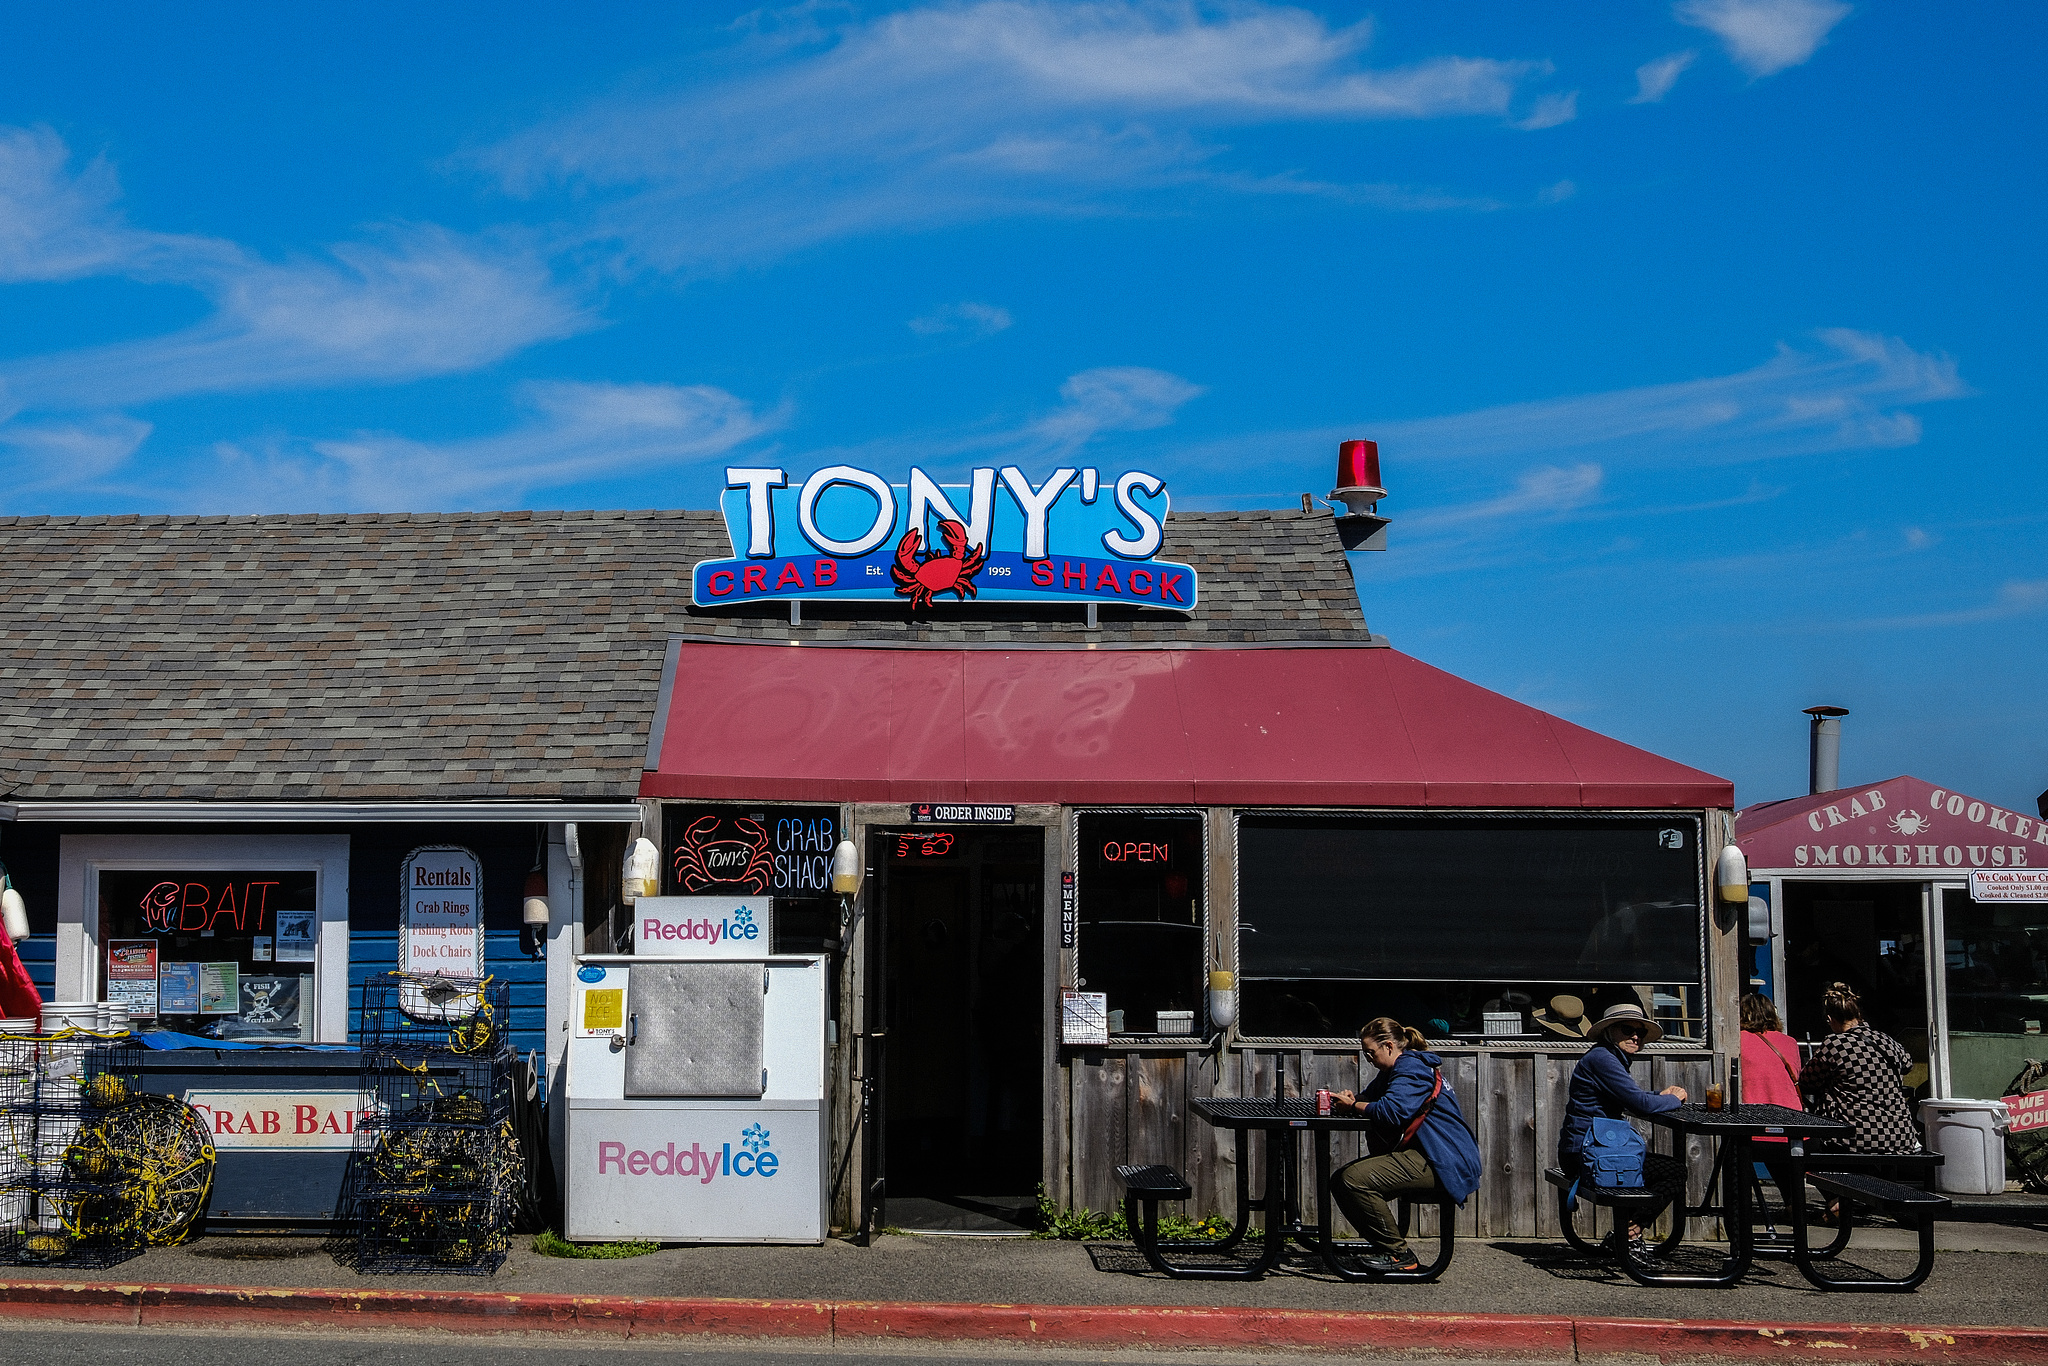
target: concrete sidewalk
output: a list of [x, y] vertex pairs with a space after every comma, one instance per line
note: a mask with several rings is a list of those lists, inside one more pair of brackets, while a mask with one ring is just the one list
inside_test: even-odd
[[[518, 1236], [507, 1264], [496, 1276], [358, 1276], [335, 1262], [317, 1239], [207, 1238], [176, 1248], [154, 1250], [108, 1271], [78, 1273], [11, 1268], [0, 1280], [428, 1292], [874, 1303], [1210, 1306], [1271, 1310], [1574, 1317], [1606, 1316], [1792, 1323], [2048, 1326], [2048, 1235], [2019, 1230], [1956, 1228], [1943, 1235], [1953, 1242], [2007, 1245], [2012, 1251], [1954, 1251], [1941, 1256], [1929, 1282], [1913, 1294], [1828, 1294], [1811, 1287], [1787, 1261], [1760, 1261], [1744, 1284], [1727, 1291], [1640, 1288], [1604, 1263], [1573, 1256], [1563, 1244], [1536, 1240], [1462, 1243], [1446, 1276], [1434, 1285], [1352, 1285], [1333, 1280], [1308, 1256], [1294, 1257], [1280, 1273], [1258, 1282], [1174, 1281], [1146, 1269], [1129, 1244], [890, 1235], [866, 1250], [838, 1240], [819, 1247], [718, 1246], [669, 1248], [638, 1259], [603, 1261], [546, 1258], [530, 1252], [531, 1237]], [[1901, 1233], [1860, 1229], [1848, 1261], [1894, 1273], [1912, 1262]]]

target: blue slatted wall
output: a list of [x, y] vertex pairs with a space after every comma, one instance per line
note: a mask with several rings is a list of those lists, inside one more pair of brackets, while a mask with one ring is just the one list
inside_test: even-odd
[[46, 934], [31, 938], [16, 945], [19, 956], [40, 996], [47, 1002], [55, 999], [54, 983], [56, 950], [54, 936]]
[[[485, 937], [486, 971], [510, 984], [511, 1020], [509, 1035], [513, 1047], [522, 1055], [531, 1049], [545, 1051], [546, 996], [545, 963], [519, 955], [521, 936], [515, 932], [488, 932]], [[350, 991], [350, 1042], [360, 1043], [360, 1018], [365, 980], [396, 968], [397, 930], [366, 931], [350, 929], [349, 987]]]

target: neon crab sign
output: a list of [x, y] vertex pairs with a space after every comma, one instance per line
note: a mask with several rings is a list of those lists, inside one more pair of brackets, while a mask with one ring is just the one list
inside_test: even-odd
[[763, 599], [904, 601], [912, 611], [927, 610], [936, 600], [969, 601], [1117, 603], [1191, 613], [1197, 603], [1196, 575], [1188, 565], [1159, 559], [1171, 498], [1161, 477], [1138, 469], [1107, 476], [1096, 468], [1060, 467], [1035, 484], [1018, 466], [974, 468], [966, 484], [942, 484], [914, 465], [902, 484], [856, 466], [832, 464], [798, 481], [781, 468], [730, 467], [720, 503], [733, 556], [699, 562], [693, 573], [693, 603], [709, 607]]

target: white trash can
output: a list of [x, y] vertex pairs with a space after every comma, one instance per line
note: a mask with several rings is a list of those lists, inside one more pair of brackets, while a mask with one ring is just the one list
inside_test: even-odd
[[1945, 1159], [1937, 1172], [1937, 1189], [1945, 1193], [1979, 1195], [2002, 1193], [2005, 1189], [2005, 1132], [2009, 1125], [2009, 1112], [2003, 1100], [1927, 1099], [1919, 1103], [1928, 1148]]

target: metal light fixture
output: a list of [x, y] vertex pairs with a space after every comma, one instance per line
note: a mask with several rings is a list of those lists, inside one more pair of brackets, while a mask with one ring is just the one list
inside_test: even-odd
[[0, 923], [4, 923], [6, 933], [11, 940], [18, 943], [30, 938], [30, 930], [24, 899], [12, 886], [11, 879], [5, 872], [4, 867], [0, 867]]
[[1750, 878], [1745, 854], [1736, 844], [1730, 844], [1723, 848], [1716, 861], [1715, 881], [1719, 896], [1725, 902], [1747, 906], [1750, 896]]
[[1208, 1012], [1211, 1023], [1219, 1030], [1228, 1030], [1235, 1022], [1237, 1015], [1237, 1006], [1233, 973], [1217, 969], [1209, 974]]
[[834, 850], [831, 866], [832, 889], [835, 893], [846, 896], [858, 895], [863, 875], [858, 849], [851, 840], [841, 840]]
[[659, 895], [659, 851], [650, 839], [642, 837], [635, 840], [629, 848], [624, 860], [621, 896], [624, 902], [630, 905], [642, 897], [651, 897]]

